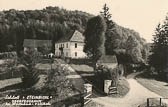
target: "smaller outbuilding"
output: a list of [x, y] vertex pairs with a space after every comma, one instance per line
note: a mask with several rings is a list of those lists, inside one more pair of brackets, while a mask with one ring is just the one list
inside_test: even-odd
[[24, 53], [27, 49], [31, 49], [30, 48], [35, 50], [38, 51], [38, 47], [39, 48], [42, 47], [40, 48], [47, 47], [51, 47], [52, 45], [52, 41], [50, 40], [43, 40], [29, 39], [24, 39], [23, 45], [24, 49]]

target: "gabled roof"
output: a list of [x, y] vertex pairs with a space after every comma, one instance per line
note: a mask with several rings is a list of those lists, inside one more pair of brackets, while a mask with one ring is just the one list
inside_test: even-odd
[[55, 43], [68, 42], [84, 42], [84, 37], [81, 32], [80, 32], [76, 30], [75, 31], [71, 31], [59, 40]]
[[51, 47], [52, 45], [52, 41], [50, 40], [42, 40], [28, 39], [24, 39], [23, 47], [31, 47], [35, 48], [44, 46], [48, 46]]
[[100, 63], [119, 63], [117, 61], [117, 57], [114, 55], [104, 55], [101, 57], [100, 58], [97, 62]]
[[84, 42], [84, 36], [83, 36], [81, 32], [80, 34], [80, 32], [76, 30], [72, 36], [70, 40], [70, 41], [74, 41], [77, 42], [75, 41], [80, 42]]

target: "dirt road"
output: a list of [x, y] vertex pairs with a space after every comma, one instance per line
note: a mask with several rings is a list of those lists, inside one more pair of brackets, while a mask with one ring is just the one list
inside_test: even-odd
[[[141, 104], [145, 102], [147, 98], [155, 97], [159, 98], [158, 97], [160, 98], [161, 96], [158, 95], [153, 92], [152, 92], [144, 87], [135, 80], [136, 79], [131, 78], [129, 79], [128, 80], [128, 81], [130, 85], [130, 90], [128, 94], [124, 97], [123, 98], [119, 98], [103, 97], [95, 98], [92, 100], [100, 104], [105, 105], [105, 107], [137, 107]], [[167, 103], [168, 105], [168, 101], [164, 101]]]

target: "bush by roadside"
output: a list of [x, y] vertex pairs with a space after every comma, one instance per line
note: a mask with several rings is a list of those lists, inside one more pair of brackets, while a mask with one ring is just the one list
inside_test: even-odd
[[106, 67], [102, 65], [100, 65], [99, 67], [98, 65], [96, 72], [95, 71], [95, 76], [97, 81], [100, 85], [104, 86], [104, 81], [107, 80], [112, 80], [112, 81], [111, 85], [113, 86], [117, 86], [118, 84], [119, 77], [118, 68], [111, 69], [111, 68]]
[[73, 87], [73, 86], [70, 80], [66, 77], [69, 73], [68, 69], [66, 69], [66, 67], [58, 65], [57, 66], [55, 69], [51, 69], [44, 82], [44, 86], [41, 88], [39, 88], [35, 91], [39, 93], [37, 94], [46, 95], [53, 96], [53, 97], [50, 101], [51, 104], [52, 102], [52, 106], [50, 107], [61, 107], [67, 105], [65, 106], [76, 107], [80, 107], [81, 105], [82, 100], [81, 97], [81, 93]]
[[129, 84], [125, 78], [124, 77], [119, 79], [117, 72], [118, 69], [115, 69], [110, 71], [110, 69], [105, 67], [99, 67], [98, 72], [96, 73], [94, 72], [92, 67], [84, 64], [71, 64], [72, 68], [76, 70], [76, 72], [80, 74], [85, 82], [88, 83], [92, 84], [93, 86], [93, 94], [96, 96], [94, 97], [98, 96], [102, 96], [107, 95], [104, 92], [104, 80], [109, 79], [114, 79], [118, 85], [117, 84], [117, 88], [119, 92], [119, 94], [114, 94], [110, 96], [113, 97], [121, 97], [126, 95], [129, 91]]

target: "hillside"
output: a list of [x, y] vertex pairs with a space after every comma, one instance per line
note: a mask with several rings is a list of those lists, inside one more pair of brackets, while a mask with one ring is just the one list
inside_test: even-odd
[[[93, 16], [87, 13], [79, 11], [68, 11], [64, 9], [62, 9], [58, 7], [46, 7], [45, 9], [41, 10], [34, 10], [18, 11], [13, 9], [6, 11], [1, 11], [0, 14], [0, 39], [1, 47], [0, 51], [8, 51], [7, 48], [8, 46], [6, 45], [12, 44], [14, 48], [15, 46], [16, 48], [16, 38], [28, 38], [47, 39], [51, 39], [53, 35], [52, 36], [51, 32], [56, 36], [58, 35], [56, 31], [56, 30], [60, 28], [63, 29], [77, 29], [82, 32], [83, 32], [86, 26], [86, 23], [89, 18]], [[21, 35], [21, 37], [18, 36]]]
[[[3, 11], [0, 12], [0, 52], [6, 51], [10, 51], [15, 50], [19, 51], [23, 49], [23, 47], [21, 47], [23, 43], [23, 39], [26, 38], [45, 39], [50, 39], [54, 40], [54, 43], [56, 41], [63, 36], [65, 36], [68, 31], [77, 29], [81, 32], [84, 32], [87, 22], [90, 18], [94, 16], [94, 15], [86, 13], [87, 12], [77, 11], [69, 11], [65, 9], [57, 7], [47, 7], [42, 10], [32, 10], [20, 11], [12, 9], [11, 10]], [[136, 40], [141, 49], [145, 46], [146, 46], [146, 42], [145, 39], [141, 38], [139, 34], [136, 31], [125, 28], [116, 24], [115, 30], [113, 34], [115, 42], [119, 42], [117, 48], [125, 48], [127, 47], [123, 47], [130, 36], [134, 37]]]

